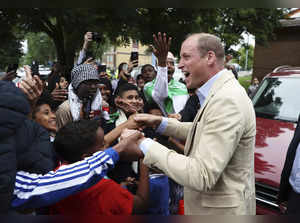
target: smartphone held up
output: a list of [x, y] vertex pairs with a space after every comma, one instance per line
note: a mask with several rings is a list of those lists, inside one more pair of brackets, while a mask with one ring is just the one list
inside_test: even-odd
[[138, 63], [139, 55], [137, 51], [132, 51], [131, 53], [130, 60], [131, 62], [136, 61], [138, 62], [134, 63], [134, 66], [132, 67], [137, 67], [138, 65]]

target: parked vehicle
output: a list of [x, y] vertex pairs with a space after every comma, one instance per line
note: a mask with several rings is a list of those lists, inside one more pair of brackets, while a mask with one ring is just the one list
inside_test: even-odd
[[281, 173], [284, 165], [287, 150], [293, 136], [300, 111], [300, 101], [298, 97], [300, 94], [300, 67], [281, 66], [277, 68], [271, 73], [266, 76], [261, 83], [256, 93], [252, 99], [256, 114], [256, 120], [257, 130], [255, 150], [255, 170], [256, 190], [257, 214], [280, 214], [280, 208], [277, 202]]

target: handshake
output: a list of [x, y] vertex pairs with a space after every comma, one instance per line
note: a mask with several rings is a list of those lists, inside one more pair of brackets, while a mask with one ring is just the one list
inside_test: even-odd
[[136, 161], [136, 160], [144, 158], [144, 156], [143, 152], [139, 149], [140, 144], [145, 138], [143, 134], [140, 130], [141, 130], [147, 126], [151, 127], [156, 128], [158, 127], [162, 120], [162, 117], [148, 114], [137, 114], [135, 115], [130, 117], [126, 124], [126, 128], [123, 130], [120, 138], [121, 140], [120, 141], [114, 148], [119, 154], [121, 160], [132, 161]]

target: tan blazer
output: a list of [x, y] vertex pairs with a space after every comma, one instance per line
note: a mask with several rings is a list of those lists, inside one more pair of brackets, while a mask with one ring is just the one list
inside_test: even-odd
[[256, 211], [255, 196], [254, 167], [254, 149], [256, 129], [255, 115], [252, 103], [243, 87], [240, 85], [231, 72], [224, 72], [215, 82], [212, 87], [207, 98], [196, 116], [193, 123], [183, 123], [179, 122], [174, 119], [168, 119], [168, 124], [164, 134], [178, 138], [186, 141], [184, 155], [181, 155], [155, 142], [150, 147], [144, 159], [144, 163], [149, 166], [159, 168], [178, 183], [184, 186], [184, 200], [185, 214], [190, 215], [200, 215], [204, 214], [215, 215], [254, 215]]

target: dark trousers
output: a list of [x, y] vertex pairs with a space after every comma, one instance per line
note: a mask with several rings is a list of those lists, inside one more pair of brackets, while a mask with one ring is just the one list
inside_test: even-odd
[[300, 214], [300, 194], [295, 192], [296, 191], [292, 190], [291, 191], [289, 195], [288, 203], [287, 208], [287, 214], [290, 215], [296, 215]]

